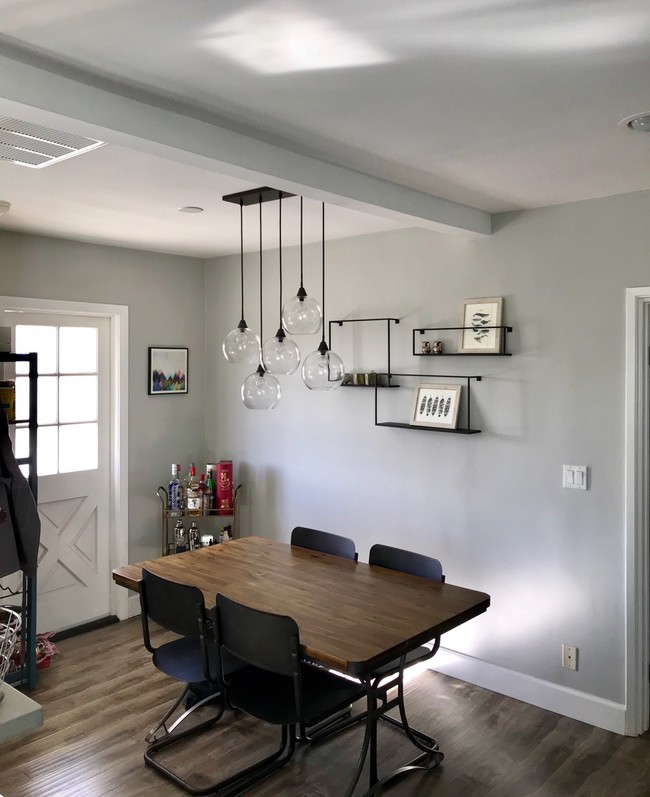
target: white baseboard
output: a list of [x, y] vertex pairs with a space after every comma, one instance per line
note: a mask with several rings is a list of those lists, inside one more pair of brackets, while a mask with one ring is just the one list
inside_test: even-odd
[[431, 669], [504, 695], [565, 716], [620, 734], [625, 734], [625, 706], [585, 693], [523, 674], [441, 647], [431, 663]]
[[[620, 734], [625, 735], [625, 706], [602, 698], [539, 679], [505, 668], [441, 647], [431, 663], [431, 669], [504, 695], [600, 728]], [[129, 595], [129, 618], [140, 615], [139, 595]]]

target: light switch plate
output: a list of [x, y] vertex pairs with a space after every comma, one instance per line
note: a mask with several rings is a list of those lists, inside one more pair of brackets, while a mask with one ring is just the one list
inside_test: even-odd
[[563, 487], [569, 489], [588, 490], [588, 466], [563, 465]]

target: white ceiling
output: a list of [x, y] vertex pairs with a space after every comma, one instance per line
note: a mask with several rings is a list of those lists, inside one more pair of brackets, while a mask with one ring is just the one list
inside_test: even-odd
[[[182, 0], [0, 0], [0, 113], [102, 138], [110, 145], [38, 171], [0, 161], [0, 199], [12, 202], [12, 212], [0, 218], [0, 227], [206, 257], [238, 250], [238, 208], [220, 201], [221, 195], [269, 183], [305, 195], [306, 241], [319, 238], [319, 200], [328, 201], [328, 238], [416, 225], [480, 235], [489, 231], [489, 214], [650, 189], [650, 136], [618, 126], [621, 119], [650, 109], [650, 2], [646, 0], [267, 0]], [[288, 243], [297, 240], [297, 200], [288, 200], [285, 231]], [[181, 205], [200, 205], [206, 212], [192, 216], [175, 212]]]

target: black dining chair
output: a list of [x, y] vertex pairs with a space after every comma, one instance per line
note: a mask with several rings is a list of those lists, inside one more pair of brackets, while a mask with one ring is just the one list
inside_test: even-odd
[[[358, 560], [358, 555], [354, 541], [341, 535], [305, 527], [298, 526], [293, 529], [291, 537], [291, 545], [308, 549], [356, 561]], [[345, 730], [350, 724], [342, 721], [347, 719], [351, 714], [352, 707], [349, 705], [326, 719], [316, 727], [308, 728], [302, 722], [300, 728], [300, 742], [312, 742], [319, 741], [339, 730]]]
[[291, 536], [291, 545], [346, 558], [356, 561], [358, 558], [354, 541], [346, 537], [332, 533], [305, 527], [298, 526], [293, 529]]
[[[300, 724], [315, 725], [333, 713], [365, 696], [365, 688], [356, 682], [301, 662], [299, 628], [293, 618], [248, 607], [218, 593], [214, 610], [214, 628], [224, 671], [223, 681], [229, 705], [265, 722], [281, 728], [280, 743], [275, 751], [223, 780], [213, 788], [216, 793], [237, 794], [264, 779], [288, 763], [296, 748], [296, 729]], [[226, 675], [226, 656], [233, 658], [247, 665]]]
[[[403, 679], [404, 669], [432, 658], [437, 652], [440, 646], [440, 636], [426, 645], [419, 646], [400, 657], [374, 670], [372, 676], [377, 685], [386, 679], [397, 677], [398, 693], [396, 701], [400, 714], [399, 720], [384, 712], [380, 718], [386, 722], [404, 730], [416, 746], [427, 752], [437, 752], [438, 744], [428, 735], [409, 726], [407, 719], [403, 696]], [[442, 566], [439, 560], [419, 553], [381, 544], [374, 544], [369, 551], [369, 564], [427, 579], [433, 582], [441, 583], [445, 581]]]
[[[445, 578], [440, 560], [419, 553], [381, 544], [374, 544], [369, 551], [369, 564], [408, 574], [422, 577], [434, 582], [444, 582]], [[404, 665], [406, 667], [433, 657], [439, 648], [440, 638], [433, 641], [431, 646], [420, 646], [406, 654]], [[385, 674], [386, 676], [398, 672], [400, 665], [400, 658], [375, 670], [375, 675]]]
[[[145, 755], [146, 763], [156, 766], [151, 756], [161, 745], [166, 746], [212, 725], [220, 718], [224, 710], [224, 700], [219, 677], [218, 662], [213, 645], [208, 645], [208, 627], [203, 595], [198, 587], [181, 584], [161, 577], [143, 568], [140, 586], [140, 599], [143, 636], [145, 647], [152, 655], [152, 661], [155, 667], [169, 677], [184, 684], [181, 693], [159, 722], [149, 732], [145, 738], [151, 744]], [[209, 703], [216, 703], [216, 714], [184, 731], [173, 733], [194, 711]], [[156, 646], [152, 642], [150, 621], [174, 633], [176, 638]], [[202, 699], [198, 699], [171, 724], [166, 725], [174, 713], [187, 699], [193, 687], [207, 694]]]
[[[436, 638], [428, 645], [422, 645], [375, 669], [367, 674], [366, 683], [374, 694], [374, 698], [384, 705], [380, 711], [375, 710], [377, 718], [404, 731], [415, 746], [428, 755], [436, 757], [439, 762], [444, 757], [439, 751], [437, 742], [430, 736], [410, 726], [407, 718], [403, 690], [403, 677], [405, 668], [432, 658], [440, 647], [440, 638]], [[445, 579], [440, 561], [432, 557], [387, 545], [375, 544], [370, 548], [368, 564], [424, 578], [434, 582], [443, 583]], [[367, 711], [351, 716], [338, 717], [335, 733], [367, 719]], [[392, 708], [399, 708], [400, 719], [395, 718], [386, 712]], [[388, 691], [397, 685], [397, 695], [392, 698], [388, 698]]]

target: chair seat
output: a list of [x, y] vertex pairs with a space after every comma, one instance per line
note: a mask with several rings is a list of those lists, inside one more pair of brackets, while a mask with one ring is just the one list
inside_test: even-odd
[[[185, 683], [197, 683], [205, 681], [205, 675], [203, 665], [203, 655], [200, 640], [187, 637], [182, 637], [164, 644], [155, 649], [152, 658], [155, 667], [170, 677]], [[212, 661], [210, 661], [211, 671], [215, 671]]]
[[294, 708], [294, 683], [291, 677], [279, 675], [250, 666], [244, 668], [232, 674], [227, 691], [228, 699], [233, 706], [247, 712], [249, 708], [254, 710], [254, 715], [267, 722], [274, 724], [296, 724], [302, 720], [308, 725], [314, 725], [339, 710], [366, 696], [366, 688], [357, 682], [351, 681], [322, 669], [306, 665], [301, 665], [301, 675], [303, 690], [303, 716], [299, 717]]
[[[408, 667], [418, 662], [432, 657], [434, 652], [430, 647], [420, 646], [406, 654], [404, 668]], [[398, 658], [378, 668], [373, 671], [373, 677], [390, 675], [399, 671], [400, 663], [400, 659]]]

